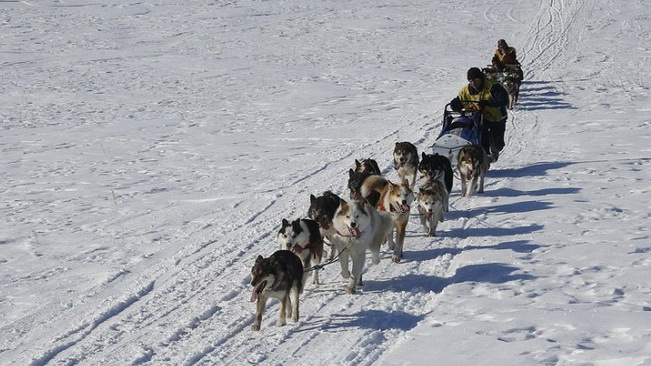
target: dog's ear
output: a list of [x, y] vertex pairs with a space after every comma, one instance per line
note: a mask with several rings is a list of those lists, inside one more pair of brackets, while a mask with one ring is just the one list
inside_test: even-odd
[[427, 156], [425, 152], [422, 152], [422, 158], [423, 160], [426, 159]]
[[354, 171], [353, 169], [349, 169], [349, 176], [351, 179], [354, 175]]
[[264, 260], [264, 259], [261, 255], [258, 255], [257, 259], [256, 257], [256, 264]]
[[356, 158], [355, 160], [355, 164], [357, 168], [359, 168], [361, 164]]
[[288, 226], [290, 225], [289, 221], [287, 219], [283, 218], [282, 221], [282, 225], [283, 227]]
[[316, 199], [316, 197], [312, 194], [310, 194], [310, 203], [313, 203]]

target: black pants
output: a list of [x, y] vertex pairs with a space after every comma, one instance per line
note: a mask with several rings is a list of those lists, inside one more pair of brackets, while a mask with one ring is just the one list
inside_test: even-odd
[[484, 121], [482, 128], [482, 133], [481, 144], [487, 154], [498, 152], [498, 153], [504, 148], [505, 144], [504, 138], [506, 125], [506, 117], [504, 119], [498, 122], [494, 122]]

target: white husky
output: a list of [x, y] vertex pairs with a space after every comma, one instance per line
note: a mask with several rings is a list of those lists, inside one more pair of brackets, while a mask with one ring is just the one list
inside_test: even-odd
[[[347, 293], [352, 294], [356, 292], [356, 288], [360, 281], [366, 258], [366, 249], [371, 251], [373, 264], [378, 264], [380, 260], [379, 254], [381, 245], [387, 240], [392, 231], [393, 221], [390, 215], [377, 210], [365, 201], [355, 201], [350, 203], [342, 201], [333, 218], [333, 225], [337, 232], [335, 236], [335, 245], [338, 251], [343, 277], [350, 280], [346, 288]], [[352, 276], [348, 266], [349, 256], [352, 261]]]

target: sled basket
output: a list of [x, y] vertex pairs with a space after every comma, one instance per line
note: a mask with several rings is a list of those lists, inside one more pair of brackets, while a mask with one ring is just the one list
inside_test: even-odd
[[437, 139], [432, 146], [433, 152], [447, 157], [453, 166], [457, 166], [457, 159], [458, 151], [463, 147], [467, 145], [481, 145], [481, 132], [483, 121], [483, 117], [481, 112], [476, 110], [463, 110], [460, 112], [451, 111], [450, 104], [445, 105], [441, 131]]

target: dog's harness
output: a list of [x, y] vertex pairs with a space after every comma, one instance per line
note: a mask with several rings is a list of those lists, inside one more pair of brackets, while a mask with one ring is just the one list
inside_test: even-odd
[[333, 263], [336, 262], [343, 251], [347, 250], [347, 248], [343, 248], [338, 254], [329, 261], [325, 263], [316, 265], [310, 268], [304, 270], [304, 272], [308, 272], [316, 270], [320, 270], [324, 268], [324, 267]]
[[[292, 250], [295, 253], [301, 254], [299, 253], [302, 252], [302, 250], [309, 249], [317, 249], [319, 245], [319, 243], [308, 243], [299, 251], [295, 250], [296, 246], [293, 247]], [[316, 250], [312, 250], [312, 254], [316, 260], [317, 256]]]

